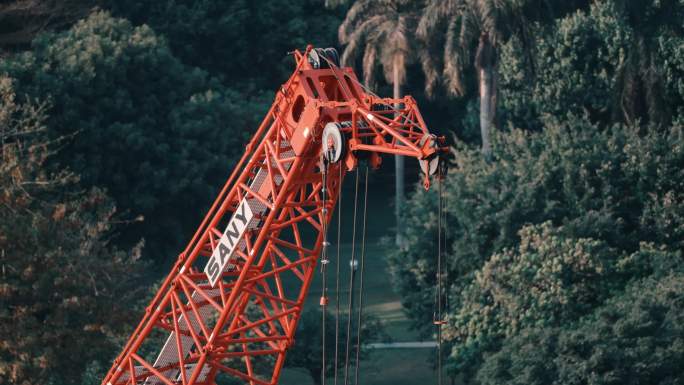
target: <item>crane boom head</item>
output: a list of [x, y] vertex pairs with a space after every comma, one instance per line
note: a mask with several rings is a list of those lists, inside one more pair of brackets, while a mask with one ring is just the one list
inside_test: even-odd
[[429, 132], [415, 100], [409, 95], [399, 99], [378, 97], [358, 80], [352, 68], [339, 66], [337, 51], [333, 48], [320, 49], [308, 46], [304, 52], [293, 51], [298, 67], [281, 91], [283, 95], [282, 106], [290, 109], [285, 126], [291, 130], [293, 148], [299, 157], [320, 150], [329, 162], [343, 160], [348, 170], [355, 168], [360, 154], [368, 156], [371, 166], [378, 168], [382, 160], [380, 154], [402, 155], [418, 159], [425, 176], [424, 185], [428, 189], [430, 181], [429, 177], [437, 171], [441, 155], [448, 152], [444, 137], [439, 137]]

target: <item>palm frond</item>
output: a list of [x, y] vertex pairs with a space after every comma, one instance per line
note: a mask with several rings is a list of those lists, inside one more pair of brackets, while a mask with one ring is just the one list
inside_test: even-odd
[[447, 29], [446, 40], [444, 54], [444, 73], [446, 89], [451, 95], [460, 96], [464, 95], [465, 91], [463, 86], [461, 77], [464, 66], [464, 61], [461, 54], [460, 46], [457, 42], [457, 29], [459, 29], [459, 22], [463, 24], [463, 17], [452, 19]]
[[452, 18], [462, 11], [464, 3], [464, 0], [428, 0], [418, 23], [417, 30], [418, 37], [424, 40], [428, 39], [443, 22]]
[[473, 8], [477, 16], [476, 20], [479, 22], [481, 31], [487, 32], [492, 38], [496, 37], [500, 25], [499, 20], [499, 7], [497, 7], [496, 0], [473, 0]]
[[[406, 80], [406, 65], [411, 62], [417, 54], [418, 45], [414, 36], [418, 21], [414, 3], [409, 0], [380, 0], [373, 3], [375, 8], [371, 9], [366, 1], [348, 14], [346, 19], [339, 31], [340, 42], [347, 45], [342, 56], [342, 65], [351, 65], [359, 55], [363, 55], [362, 63], [365, 82], [371, 87], [375, 82], [375, 77], [378, 61], [381, 65], [385, 79], [390, 83], [395, 82], [394, 70], [397, 65], [397, 80], [402, 83]], [[364, 9], [370, 16], [366, 19], [361, 18], [360, 14]]]
[[359, 0], [354, 3], [348, 11], [343, 22], [338, 29], [338, 40], [344, 44], [347, 39], [354, 33], [358, 26], [371, 17], [376, 15], [378, 11], [376, 1], [372, 0]]
[[362, 62], [363, 64], [363, 75], [365, 84], [372, 89], [375, 89], [376, 86], [375, 81], [375, 70], [377, 54], [377, 47], [373, 44], [367, 44], [365, 48]]
[[[458, 44], [463, 50], [468, 51], [477, 45], [475, 43], [482, 30], [480, 24], [479, 24], [477, 15], [471, 12], [464, 12], [460, 18], [459, 23]], [[456, 42], [456, 36], [454, 36], [454, 45]]]
[[401, 15], [396, 22], [393, 21], [387, 25], [385, 30], [386, 36], [385, 45], [384, 49], [388, 51], [391, 56], [397, 51], [408, 53], [411, 49], [408, 34], [410, 33], [407, 27], [407, 18]]
[[436, 89], [439, 83], [439, 70], [438, 72], [439, 64], [435, 61], [435, 55], [428, 49], [421, 49], [419, 55], [419, 59], [421, 66], [423, 72], [425, 77], [425, 90], [428, 97], [432, 98], [435, 94]]
[[358, 49], [366, 45], [366, 41], [370, 39], [368, 35], [375, 33], [380, 26], [386, 21], [384, 16], [380, 15], [377, 15], [361, 22], [359, 26], [349, 35], [346, 35], [344, 39], [340, 39], [341, 44], [347, 44], [343, 52], [341, 63], [346, 66], [351, 66], [355, 58], [359, 56]]

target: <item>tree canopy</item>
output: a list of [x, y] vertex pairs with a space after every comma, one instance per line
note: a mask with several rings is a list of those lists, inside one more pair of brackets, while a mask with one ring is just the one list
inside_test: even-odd
[[[636, 280], [669, 271], [681, 263], [682, 201], [682, 97], [679, 76], [684, 68], [681, 59], [682, 33], [672, 23], [682, 9], [681, 5], [599, 1], [557, 17], [550, 24], [532, 23], [530, 31], [534, 44], [533, 61], [537, 64], [533, 73], [526, 67], [523, 36], [513, 36], [501, 44], [498, 72], [501, 90], [499, 107], [503, 123], [492, 137], [493, 157], [488, 163], [470, 144], [456, 141], [453, 165], [445, 182], [449, 314], [444, 336], [453, 349], [448, 365], [452, 372], [483, 383], [594, 383], [586, 380], [542, 376], [549, 361], [540, 357], [537, 366], [525, 367], [532, 354], [532, 344], [550, 346], [559, 334], [568, 335], [582, 319], [596, 319], [603, 308], [618, 300]], [[429, 335], [436, 280], [437, 194], [417, 188], [406, 212], [408, 250], [393, 250], [390, 258], [394, 280], [415, 327]], [[504, 370], [504, 357], [519, 349], [529, 353], [511, 363], [510, 376]], [[577, 362], [578, 368], [592, 358], [564, 356], [557, 361], [559, 373], [568, 362]], [[641, 52], [634, 42], [636, 34], [655, 41]], [[639, 70], [626, 78], [632, 55], [640, 57]], [[636, 350], [632, 354], [648, 363], [647, 350]]]
[[0, 76], [0, 150], [2, 158], [0, 165], [0, 181], [3, 187], [0, 206], [0, 384], [79, 384], [85, 368], [109, 358], [127, 332], [131, 330], [145, 288], [138, 285], [141, 270], [136, 260], [140, 258], [140, 246], [128, 252], [110, 245], [111, 227], [118, 215], [111, 200], [99, 189], [87, 189], [80, 186], [76, 175], [67, 170], [53, 172], [46, 170], [45, 163], [57, 150], [60, 140], [48, 138], [46, 125], [48, 105], [44, 102], [18, 102], [11, 78]]
[[246, 98], [213, 79], [203, 70], [187, 66], [174, 56], [164, 39], [146, 26], [135, 27], [125, 19], [114, 18], [105, 12], [96, 12], [64, 32], [39, 36], [34, 42], [32, 50], [0, 62], [0, 69], [17, 79], [19, 96], [50, 98], [51, 104], [47, 125], [51, 136], [70, 136], [52, 163], [68, 167], [79, 175], [84, 185], [104, 187], [129, 217], [141, 219], [121, 231], [126, 245], [142, 237], [147, 240], [147, 253], [159, 260], [172, 260], [201, 217], [217, 189], [229, 173], [230, 166], [241, 153], [250, 131], [260, 120], [265, 107], [259, 94]]
[[[684, 357], [684, 317], [682, 305], [684, 301], [684, 280], [681, 271], [662, 276], [653, 277], [636, 282], [625, 291], [592, 314], [572, 326], [528, 329], [507, 341], [499, 351], [488, 358], [477, 376], [479, 383], [484, 385], [499, 384], [681, 384], [684, 371], [680, 363]], [[681, 255], [670, 256], [681, 259]]]

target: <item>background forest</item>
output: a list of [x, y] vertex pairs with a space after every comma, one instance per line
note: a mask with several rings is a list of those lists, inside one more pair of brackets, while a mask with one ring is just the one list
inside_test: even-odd
[[[442, 193], [446, 208], [444, 291], [436, 293], [437, 189], [426, 192], [416, 183], [416, 166], [405, 169], [407, 201], [390, 202], [387, 187], [372, 191], [384, 205], [400, 207], [400, 218], [376, 237], [391, 236], [378, 248], [379, 274], [389, 276], [415, 338], [435, 339], [434, 300], [440, 295], [446, 303], [443, 362], [451, 382], [479, 384], [684, 384], [684, 0], [359, 0], [355, 1], [283, 0], [66, 0], [9, 0], [0, 4], [0, 384], [98, 384], [140, 316], [156, 282], [165, 274], [192, 233], [270, 105], [275, 90], [289, 75], [294, 62], [287, 52], [310, 44], [337, 47], [363, 80], [380, 95], [414, 95], [430, 128], [451, 138], [453, 159]], [[316, 351], [305, 350], [315, 344], [316, 316], [305, 315], [303, 344], [295, 348], [289, 364], [311, 371], [311, 381], [317, 381]], [[382, 338], [381, 319], [370, 322], [366, 337]], [[406, 383], [422, 383], [424, 377], [408, 378]], [[384, 173], [393, 173], [389, 158]]]

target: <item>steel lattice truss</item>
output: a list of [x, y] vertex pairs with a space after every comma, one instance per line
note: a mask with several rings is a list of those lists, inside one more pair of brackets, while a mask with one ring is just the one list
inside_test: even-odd
[[[344, 173], [355, 168], [359, 153], [368, 152], [372, 166], [380, 166], [380, 153], [407, 155], [421, 160], [429, 170], [430, 161], [443, 149], [428, 132], [413, 98], [381, 99], [365, 93], [350, 69], [311, 60], [312, 54], [324, 52], [308, 47], [304, 53], [295, 52], [297, 66], [291, 78], [281, 87], [269, 112], [250, 142], [243, 156], [189, 244], [179, 258], [144, 314], [143, 318], [105, 378], [102, 384], [121, 385], [148, 384], [214, 384], [217, 375], [229, 375], [251, 384], [276, 384], [288, 349], [292, 345], [298, 320], [322, 249], [324, 224], [330, 221]], [[331, 122], [338, 123], [345, 140], [345, 154], [342, 161], [329, 164], [321, 157], [322, 127]]]

